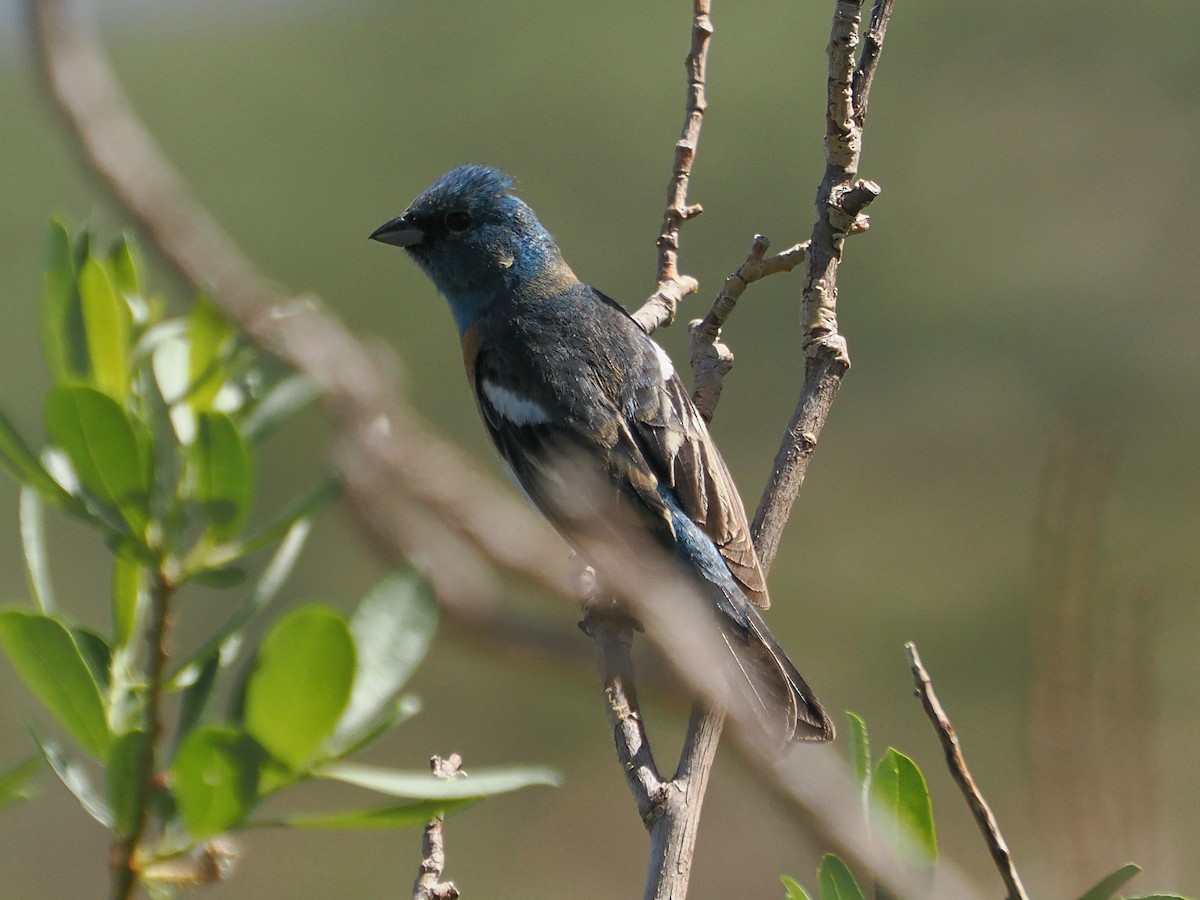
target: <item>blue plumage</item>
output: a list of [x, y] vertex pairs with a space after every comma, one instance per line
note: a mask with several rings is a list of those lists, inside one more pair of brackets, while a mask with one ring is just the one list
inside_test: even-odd
[[465, 366], [488, 432], [526, 495], [570, 542], [584, 524], [570, 503], [565, 503], [561, 460], [584, 465], [607, 483], [629, 511], [707, 589], [721, 634], [747, 677], [741, 693], [771, 730], [795, 740], [830, 740], [833, 725], [758, 613], [769, 604], [765, 580], [752, 545], [744, 509], [730, 474], [665, 352], [612, 300], [578, 279], [563, 259], [556, 243], [528, 206], [512, 193], [512, 180], [496, 169], [466, 164], [447, 173], [413, 201], [406, 212], [377, 229], [371, 238], [403, 247], [447, 300], [460, 334]]

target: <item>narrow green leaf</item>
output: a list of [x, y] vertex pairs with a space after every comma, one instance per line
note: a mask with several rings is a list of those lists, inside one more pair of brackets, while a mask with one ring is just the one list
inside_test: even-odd
[[62, 384], [51, 390], [45, 403], [45, 428], [52, 442], [65, 452], [82, 484], [101, 501], [116, 506], [137, 536], [143, 532], [149, 516], [149, 494], [148, 467], [142, 458], [144, 451], [130, 418], [123, 408], [108, 395], [90, 387], [74, 384]]
[[310, 605], [291, 612], [274, 625], [259, 648], [254, 670], [246, 686], [245, 723], [248, 732], [281, 761], [295, 770], [312, 758], [320, 746], [332, 733], [348, 701], [355, 671], [355, 649], [347, 623], [334, 609]]
[[242, 424], [243, 433], [247, 440], [257, 442], [264, 439], [274, 432], [286, 421], [312, 403], [320, 394], [320, 389], [311, 377], [302, 373], [290, 375], [271, 387], [253, 408]]
[[297, 499], [282, 511], [272, 522], [241, 540], [214, 549], [206, 561], [209, 565], [223, 565], [234, 560], [259, 551], [285, 538], [298, 523], [309, 520], [341, 494], [342, 486], [335, 478], [328, 478], [317, 485], [315, 489]]
[[28, 582], [33, 597], [40, 611], [47, 614], [53, 613], [56, 605], [47, 558], [44, 519], [44, 503], [40, 494], [31, 487], [22, 486], [19, 496], [19, 526]]
[[330, 754], [331, 758], [344, 758], [352, 755], [369, 745], [393, 728], [402, 724], [420, 712], [422, 705], [419, 698], [412, 694], [405, 694], [394, 701], [372, 720], [367, 727], [357, 733], [352, 742], [344, 745], [338, 744]]
[[188, 360], [188, 401], [196, 411], [212, 410], [218, 393], [228, 379], [224, 364], [237, 334], [212, 301], [201, 296], [195, 303], [188, 318], [189, 351]]
[[479, 798], [505, 793], [532, 786], [560, 786], [562, 777], [553, 770], [542, 767], [521, 767], [486, 769], [470, 769], [468, 777], [439, 778], [428, 772], [407, 772], [360, 764], [339, 762], [323, 766], [313, 772], [315, 776], [339, 781], [392, 796], [414, 799], [445, 800]]
[[215, 540], [227, 540], [239, 531], [249, 514], [253, 493], [253, 473], [252, 458], [234, 420], [224, 413], [204, 412], [198, 418], [197, 436], [188, 451], [194, 477], [194, 499], [202, 505], [211, 524], [211, 532]]
[[179, 715], [175, 738], [175, 746], [178, 747], [187, 736], [197, 725], [212, 695], [220, 665], [220, 657], [218, 653], [213, 653], [199, 665], [196, 678], [184, 691], [181, 698]]
[[800, 884], [794, 879], [786, 875], [779, 878], [786, 891], [785, 900], [811, 900], [810, 896]]
[[29, 799], [34, 796], [37, 790], [34, 779], [43, 767], [44, 759], [39, 755], [33, 755], [0, 774], [0, 811], [18, 802]]
[[875, 768], [871, 783], [872, 813], [872, 828], [909, 864], [924, 867], [931, 866], [937, 859], [938, 849], [931, 802], [923, 774], [911, 758], [890, 747]]
[[849, 868], [839, 857], [833, 854], [825, 854], [818, 869], [818, 884], [821, 900], [866, 900]]
[[275, 597], [287, 575], [292, 569], [310, 531], [310, 524], [306, 519], [296, 522], [283, 540], [265, 569], [253, 592], [246, 602], [232, 613], [226, 623], [172, 673], [168, 680], [173, 685], [179, 682], [196, 664], [219, 652], [221, 656], [221, 666], [226, 667], [232, 663], [234, 655], [225, 653], [225, 647], [252, 619], [266, 608]]
[[123, 235], [115, 241], [110, 249], [108, 260], [110, 269], [112, 273], [114, 286], [117, 290], [128, 297], [139, 297], [142, 293], [142, 280], [140, 276], [138, 264], [128, 235]]
[[401, 689], [423, 658], [436, 632], [438, 621], [438, 609], [422, 580], [415, 572], [408, 570], [391, 574], [376, 586], [362, 601], [351, 619], [350, 628], [356, 648], [358, 664], [350, 700], [334, 735], [334, 749], [352, 744]]
[[110, 684], [112, 660], [111, 649], [104, 638], [93, 630], [77, 626], [70, 628], [70, 633], [79, 648], [80, 654], [100, 689], [102, 696], [106, 693]]
[[196, 572], [191, 579], [194, 583], [205, 587], [224, 590], [239, 586], [247, 580], [248, 574], [244, 568], [237, 566], [228, 566], [220, 568], [203, 569]]
[[96, 386], [119, 403], [124, 403], [130, 391], [130, 366], [132, 319], [128, 303], [118, 295], [104, 262], [90, 257], [83, 265], [79, 275], [79, 286], [88, 350], [92, 368], [92, 377]]
[[81, 304], [77, 287], [77, 269], [68, 228], [62, 220], [55, 218], [51, 223], [44, 246], [42, 267], [43, 275], [39, 308], [43, 350], [51, 374], [56, 382], [83, 379], [88, 376], [90, 370]]
[[1193, 898], [1178, 894], [1170, 893], [1153, 893], [1126, 897], [1122, 900], [1195, 900]]
[[153, 743], [151, 735], [144, 731], [136, 730], [122, 735], [114, 741], [105, 771], [107, 804], [114, 815], [117, 832], [122, 835], [130, 834], [140, 818], [148, 780], [153, 769]]
[[192, 731], [180, 746], [171, 768], [171, 783], [181, 817], [189, 833], [199, 842], [227, 831], [241, 823], [254, 806], [263, 758], [262, 750], [244, 732], [224, 726], [203, 726]]
[[285, 827], [301, 829], [340, 830], [378, 830], [423, 827], [439, 815], [451, 815], [476, 803], [479, 798], [461, 800], [443, 801], [425, 801], [325, 814], [299, 815], [250, 822], [247, 827]]
[[0, 461], [21, 484], [29, 486], [37, 490], [45, 497], [59, 506], [67, 505], [72, 502], [71, 498], [46, 470], [7, 417], [0, 413]]
[[1105, 877], [1083, 894], [1078, 900], [1108, 900], [1115, 895], [1117, 891], [1138, 874], [1142, 871], [1141, 867], [1133, 863], [1127, 863]]
[[111, 592], [112, 615], [115, 646], [120, 647], [127, 646], [137, 638], [143, 605], [145, 568], [139, 560], [122, 554], [117, 554], [114, 559]]
[[870, 783], [870, 751], [868, 731], [863, 719], [855, 713], [847, 711], [846, 715], [850, 726], [849, 751], [849, 762], [856, 781], [861, 790], [865, 805]]
[[111, 739], [99, 687], [74, 638], [62, 623], [51, 617], [18, 609], [0, 610], [0, 645], [19, 676], [27, 687], [87, 752], [99, 759], [107, 759]]
[[90, 778], [83, 766], [69, 759], [55, 743], [42, 740], [27, 724], [33, 738], [44, 758], [60, 781], [76, 799], [88, 815], [110, 831], [114, 824], [114, 817], [105, 802], [92, 786]]

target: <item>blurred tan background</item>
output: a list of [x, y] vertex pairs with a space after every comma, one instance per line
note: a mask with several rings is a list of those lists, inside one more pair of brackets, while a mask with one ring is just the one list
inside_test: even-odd
[[[996, 894], [1000, 888], [910, 687], [901, 642], [916, 640], [1034, 894], [1069, 897], [1129, 858], [1149, 867], [1135, 887], [1200, 892], [1195, 823], [1200, 817], [1200, 603], [1200, 351], [1197, 148], [1200, 143], [1200, 7], [1190, 0], [980, 4], [899, 0], [871, 104], [862, 174], [883, 185], [869, 234], [851, 240], [841, 278], [841, 320], [854, 363], [824, 434], [772, 578], [773, 627], [830, 708], [865, 715], [878, 753], [889, 743], [916, 757], [930, 779], [943, 849]], [[465, 385], [450, 315], [414, 266], [365, 237], [446, 168], [469, 160], [510, 170], [580, 276], [632, 306], [653, 288], [655, 236], [682, 105], [689, 4], [278, 3], [234, 13], [230, 4], [100, 6], [109, 48], [135, 106], [203, 200], [266, 272], [293, 288], [318, 292], [358, 332], [394, 345], [413, 404], [494, 467]], [[462, 752], [469, 766], [531, 762], [562, 769], [567, 785], [491, 800], [448, 823], [448, 873], [469, 898], [627, 898], [641, 892], [646, 841], [616, 765], [594, 679], [496, 661], [444, 632], [413, 683], [427, 711], [372, 751], [372, 760], [416, 769], [432, 753]], [[684, 230], [682, 266], [703, 284], [680, 318], [698, 316], [759, 231], [781, 249], [807, 236], [823, 158], [824, 54], [832, 2], [716, 3], [707, 116], [690, 197], [707, 211]], [[39, 89], [12, 3], [5, 4], [0, 59], [0, 405], [30, 434], [38, 433], [44, 376], [32, 298], [44, 222], [53, 211], [93, 223], [108, 239], [127, 223], [84, 175]], [[764, 481], [801, 381], [796, 277], [778, 276], [749, 290], [726, 335], [737, 356], [715, 432], [751, 507]], [[258, 833], [245, 838], [240, 871], [211, 898], [406, 897], [420, 856], [417, 831], [350, 835]], [[781, 871], [810, 883], [818, 852], [726, 751], [719, 760], [703, 823], [692, 897], [778, 896]], [[0, 814], [0, 895], [17, 898], [102, 895], [106, 837], [46, 773], [41, 798]], [[324, 599], [349, 609], [384, 569], [342, 511], [324, 516], [283, 602]], [[107, 612], [107, 556], [82, 529], [56, 522], [52, 552], [61, 604], [98, 625]], [[292, 497], [321, 470], [327, 433], [316, 410], [267, 444], [258, 499], [264, 512]], [[31, 751], [20, 717], [38, 714], [9, 667], [0, 664], [0, 767]], [[0, 601], [22, 601], [26, 593], [11, 480], [0, 479]], [[233, 597], [197, 590], [186, 600], [179, 642], [222, 617]], [[666, 758], [683, 725], [679, 708], [650, 706]], [[679, 327], [660, 337], [682, 364], [685, 334]], [[573, 611], [546, 601], [538, 605], [569, 629]]]

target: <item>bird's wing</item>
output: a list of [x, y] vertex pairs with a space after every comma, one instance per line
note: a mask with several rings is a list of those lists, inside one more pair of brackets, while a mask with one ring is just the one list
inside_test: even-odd
[[622, 313], [606, 321], [613, 344], [598, 349], [588, 362], [572, 361], [579, 367], [568, 383], [553, 385], [519, 376], [507, 357], [481, 350], [473, 367], [476, 396], [491, 437], [523, 489], [538, 508], [561, 529], [568, 530], [567, 515], [551, 496], [565, 455], [587, 456], [593, 471], [604, 471], [620, 496], [665, 543], [673, 543], [672, 513], [660, 491], [665, 486], [678, 506], [714, 543], [748, 601], [763, 609], [769, 605], [765, 580], [754, 549], [744, 507], [732, 478], [703, 421], [664, 351]]
[[630, 428], [603, 390], [590, 390], [585, 399], [569, 393], [583, 382], [571, 381], [565, 396], [552, 385], [519, 377], [504, 356], [480, 350], [473, 365], [475, 394], [487, 431], [517, 483], [529, 499], [570, 541], [573, 531], [587, 523], [573, 520], [590, 516], [587, 510], [572, 509], [572, 498], [587, 500], [586, 475], [603, 475], [619, 497], [649, 531], [669, 545], [673, 540], [671, 513], [656, 489], [660, 480], [645, 457]]
[[629, 417], [641, 453], [672, 493], [682, 510], [714, 543], [736, 581], [752, 604], [765, 609], [770, 605], [766, 584], [752, 541], [743, 503], [732, 477], [707, 428], [665, 352], [647, 337], [640, 372], [634, 383], [636, 388]]

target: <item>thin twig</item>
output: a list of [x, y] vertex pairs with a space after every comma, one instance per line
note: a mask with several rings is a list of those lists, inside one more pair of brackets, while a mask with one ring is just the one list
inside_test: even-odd
[[423, 833], [422, 848], [423, 857], [413, 889], [412, 900], [455, 900], [461, 895], [453, 883], [441, 881], [445, 863], [444, 837], [443, 833], [444, 819], [440, 815], [426, 825]]
[[[422, 846], [423, 857], [413, 887], [412, 900], [457, 900], [460, 894], [455, 884], [441, 881], [446, 862], [444, 844], [444, 816], [438, 815], [426, 825], [423, 835]], [[453, 752], [449, 757], [432, 756], [429, 761], [431, 771], [435, 777], [448, 780], [468, 775], [462, 768], [462, 757]]]
[[922, 663], [915, 644], [911, 642], [904, 644], [917, 688], [916, 692], [928, 717], [934, 726], [944, 750], [948, 767], [969, 805], [1007, 890], [1007, 900], [1028, 900], [1011, 853], [1000, 831], [998, 823], [988, 804], [976, 785], [965, 762], [954, 728], [935, 694], [930, 676]]
[[772, 274], [789, 272], [805, 260], [807, 243], [798, 244], [781, 253], [766, 257], [766, 252], [770, 245], [769, 239], [762, 235], [756, 235], [746, 259], [726, 280], [705, 317], [689, 323], [690, 342], [689, 358], [693, 374], [693, 401], [706, 421], [711, 421], [722, 390], [724, 377], [731, 369], [733, 362], [733, 352], [720, 340], [721, 331], [745, 289], [752, 283]]
[[643, 306], [632, 316], [648, 334], [673, 321], [682, 298], [698, 289], [696, 278], [678, 273], [678, 260], [681, 228], [684, 222], [700, 214], [703, 208], [698, 204], [687, 204], [687, 192], [704, 114], [707, 108], [706, 85], [708, 48], [713, 29], [710, 17], [711, 0], [694, 0], [690, 51], [685, 60], [688, 79], [685, 121], [677, 142], [661, 232], [657, 240], [658, 256], [658, 282], [655, 290]]
[[627, 616], [596, 615], [587, 619], [586, 626], [596, 645], [607, 709], [619, 761], [643, 823], [650, 829], [661, 810], [665, 785], [659, 774], [640, 709], [631, 654], [632, 644], [632, 629]]

